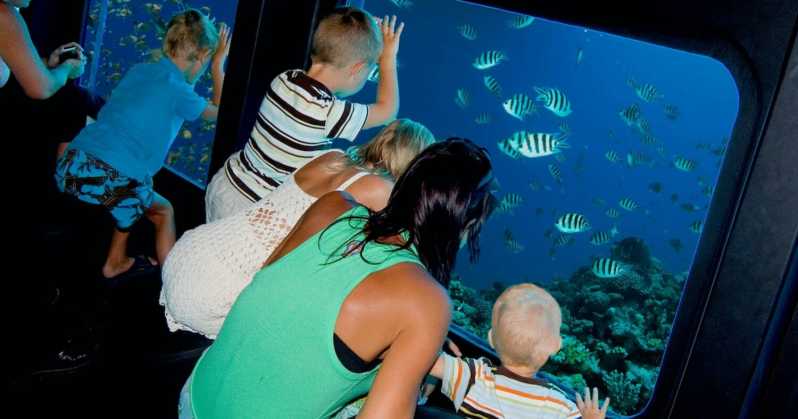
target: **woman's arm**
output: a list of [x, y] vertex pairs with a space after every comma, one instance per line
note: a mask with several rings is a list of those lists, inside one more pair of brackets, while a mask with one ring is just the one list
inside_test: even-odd
[[414, 413], [421, 383], [436, 359], [446, 336], [451, 316], [451, 304], [445, 290], [441, 287], [420, 268], [414, 267], [417, 274], [402, 280], [408, 284], [398, 295], [400, 303], [398, 316], [394, 316], [398, 331], [387, 352], [365, 404], [358, 418], [412, 418]]
[[82, 74], [83, 66], [81, 61], [72, 59], [67, 60], [54, 69], [48, 69], [37, 52], [24, 21], [16, 9], [0, 2], [0, 56], [6, 63], [28, 96], [35, 99], [45, 99], [50, 97], [62, 87], [70, 77], [74, 78]]

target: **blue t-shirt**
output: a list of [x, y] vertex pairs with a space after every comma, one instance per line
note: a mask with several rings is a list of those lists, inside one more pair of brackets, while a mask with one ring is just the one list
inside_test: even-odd
[[194, 91], [194, 86], [188, 83], [179, 68], [169, 58], [163, 58], [159, 62], [139, 64], [132, 67], [111, 94], [110, 98], [98, 115], [96, 123], [86, 126], [72, 142], [69, 148], [81, 150], [103, 161], [116, 169], [123, 175], [141, 181], [154, 174], [162, 167], [168, 151], [184, 121], [197, 119], [207, 106], [207, 101]]

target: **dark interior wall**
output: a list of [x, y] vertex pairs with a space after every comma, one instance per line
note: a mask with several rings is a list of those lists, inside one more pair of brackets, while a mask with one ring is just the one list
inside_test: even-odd
[[83, 0], [61, 0], [57, 1], [37, 0], [32, 0], [29, 7], [21, 11], [28, 25], [32, 39], [40, 55], [47, 57], [56, 47], [72, 41], [80, 42], [83, 26], [84, 12], [88, 2]]

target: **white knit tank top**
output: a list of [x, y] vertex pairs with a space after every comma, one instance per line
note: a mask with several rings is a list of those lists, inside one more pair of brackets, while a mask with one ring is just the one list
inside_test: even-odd
[[[318, 199], [303, 191], [297, 184], [292, 173], [283, 184], [250, 207], [236, 214], [198, 227], [183, 234], [169, 254], [162, 268], [163, 284], [159, 301], [165, 308], [165, 315], [170, 331], [186, 330], [202, 334], [214, 340], [233, 303], [276, 248], [291, 231], [302, 215]], [[341, 184], [336, 190], [343, 191], [369, 172], [359, 172]]]

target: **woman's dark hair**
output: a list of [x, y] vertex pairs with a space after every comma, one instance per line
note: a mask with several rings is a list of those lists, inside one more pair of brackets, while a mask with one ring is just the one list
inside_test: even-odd
[[381, 211], [370, 213], [363, 229], [365, 237], [359, 251], [363, 258], [363, 248], [370, 242], [403, 233], [407, 234], [407, 242], [395, 250], [399, 251], [414, 245], [420, 260], [436, 280], [447, 287], [460, 245], [462, 235], [466, 232], [471, 262], [477, 261], [479, 253], [478, 236], [482, 227], [496, 205], [496, 200], [491, 191], [493, 180], [491, 164], [486, 150], [469, 140], [460, 138], [451, 138], [429, 146], [416, 157], [396, 182], [386, 207]]

